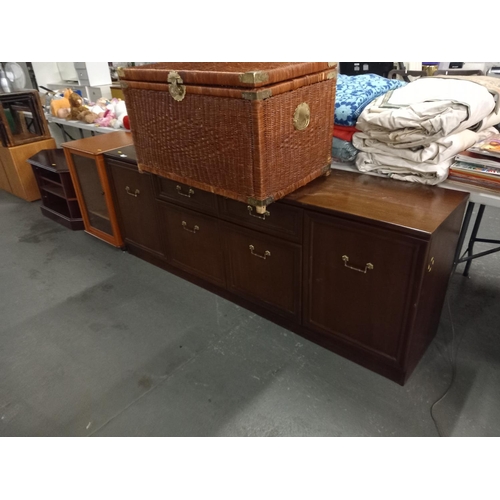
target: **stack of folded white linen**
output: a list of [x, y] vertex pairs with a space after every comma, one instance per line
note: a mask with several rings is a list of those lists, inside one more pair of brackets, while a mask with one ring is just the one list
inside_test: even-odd
[[377, 173], [397, 179], [428, 184], [437, 184], [445, 180], [456, 155], [481, 140], [499, 131], [492, 126], [500, 123], [500, 79], [486, 76], [447, 77], [443, 76], [418, 79], [401, 88], [388, 92], [374, 100], [363, 110], [356, 123], [356, 128], [361, 131], [354, 134], [352, 143], [360, 151], [356, 158], [356, 166], [360, 171]]

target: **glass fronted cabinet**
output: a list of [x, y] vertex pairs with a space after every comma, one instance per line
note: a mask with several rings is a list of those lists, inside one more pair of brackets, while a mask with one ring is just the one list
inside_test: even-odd
[[110, 133], [104, 133], [91, 137], [62, 144], [84, 221], [85, 231], [117, 247], [123, 247], [123, 242], [118, 225], [105, 166], [103, 153], [133, 144], [131, 132], [118, 131]]

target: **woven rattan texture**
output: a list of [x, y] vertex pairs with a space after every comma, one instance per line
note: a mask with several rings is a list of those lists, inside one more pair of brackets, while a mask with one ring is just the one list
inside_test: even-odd
[[[335, 79], [306, 86], [260, 101], [188, 93], [182, 101], [175, 101], [168, 92], [129, 87], [124, 89], [139, 165], [142, 170], [156, 174], [202, 189], [235, 199], [258, 205], [270, 199], [277, 200], [319, 176], [330, 163], [331, 137], [335, 91]], [[293, 123], [294, 110], [303, 102], [307, 102], [311, 111], [310, 125], [304, 130], [295, 130]]]
[[[255, 198], [260, 199], [271, 197], [278, 199], [291, 191], [291, 185], [296, 189], [304, 185], [318, 175], [319, 170], [331, 163], [331, 132], [334, 110], [335, 80], [329, 80], [313, 85], [309, 85], [264, 101], [262, 105], [263, 139], [263, 147], [261, 151], [260, 164], [255, 166], [254, 181]], [[309, 104], [311, 116], [309, 126], [304, 130], [295, 130], [292, 119], [295, 108], [302, 102]]]
[[[184, 84], [216, 85], [235, 87], [260, 87], [327, 70], [329, 69], [329, 63], [308, 62], [294, 63], [275, 63], [229, 62], [225, 63], [217, 62], [185, 63], [168, 63], [162, 62], [130, 68], [125, 68], [122, 79], [127, 81], [160, 82], [166, 83], [171, 72], [175, 70], [182, 78]], [[244, 82], [240, 80], [240, 75], [255, 71], [267, 74], [265, 81], [251, 82]]]
[[253, 161], [251, 107], [251, 102], [247, 100], [196, 95], [189, 95], [181, 102], [174, 101], [169, 93], [143, 90], [128, 89], [126, 93], [126, 102], [139, 164], [144, 170], [188, 183], [193, 180], [207, 186], [212, 186], [227, 192], [245, 192], [253, 195]]

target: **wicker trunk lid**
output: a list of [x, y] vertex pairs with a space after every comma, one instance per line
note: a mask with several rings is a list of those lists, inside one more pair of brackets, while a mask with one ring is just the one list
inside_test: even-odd
[[265, 206], [304, 185], [328, 170], [331, 162], [331, 139], [336, 81], [336, 63], [156, 63], [122, 70], [120, 74], [140, 169], [234, 199], [243, 201], [263, 211]]

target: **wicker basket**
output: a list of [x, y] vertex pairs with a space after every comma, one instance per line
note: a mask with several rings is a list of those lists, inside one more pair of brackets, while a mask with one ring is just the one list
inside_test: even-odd
[[250, 204], [262, 213], [268, 204], [299, 188], [329, 170], [331, 161], [331, 133], [333, 122], [337, 67], [336, 63], [158, 63], [122, 70], [120, 74], [140, 169], [208, 191]]

